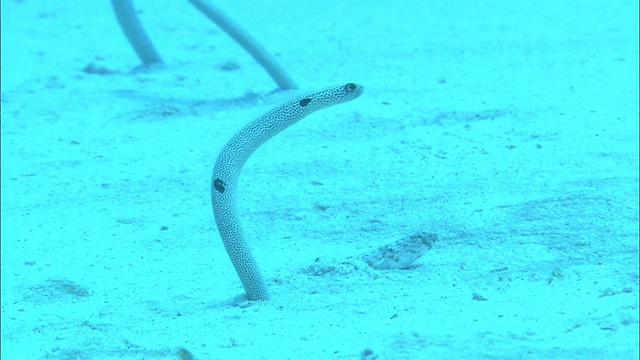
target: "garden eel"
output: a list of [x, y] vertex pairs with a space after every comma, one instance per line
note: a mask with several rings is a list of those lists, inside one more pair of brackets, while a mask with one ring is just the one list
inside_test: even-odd
[[239, 175], [244, 164], [254, 151], [265, 142], [277, 134], [306, 116], [317, 110], [352, 100], [360, 96], [364, 90], [360, 84], [348, 83], [343, 85], [328, 88], [301, 96], [276, 107], [265, 114], [246, 125], [227, 142], [222, 149], [218, 157], [213, 170], [211, 191], [213, 211], [221, 239], [246, 292], [247, 300], [267, 300], [269, 296], [267, 288], [258, 266], [245, 239], [236, 210], [237, 198], [237, 186]]

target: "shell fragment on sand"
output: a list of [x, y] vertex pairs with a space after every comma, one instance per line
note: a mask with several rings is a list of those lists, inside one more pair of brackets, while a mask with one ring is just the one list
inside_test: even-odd
[[363, 256], [363, 260], [374, 269], [382, 270], [393, 269], [403, 269], [409, 266], [423, 255], [426, 251], [430, 249], [437, 240], [437, 235], [423, 232], [419, 232], [415, 234], [401, 239], [393, 243], [382, 246], [372, 253], [367, 255]]

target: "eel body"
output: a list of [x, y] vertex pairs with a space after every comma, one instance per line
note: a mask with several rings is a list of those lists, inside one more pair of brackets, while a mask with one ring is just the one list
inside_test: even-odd
[[239, 175], [244, 164], [254, 151], [269, 139], [306, 116], [318, 110], [349, 101], [359, 97], [363, 91], [363, 86], [353, 83], [347, 83], [296, 97], [292, 100], [278, 106], [246, 125], [227, 142], [222, 149], [218, 157], [213, 170], [211, 189], [213, 210], [219, 233], [228, 254], [246, 292], [247, 300], [267, 300], [269, 296], [268, 290], [256, 261], [249, 247], [239, 220], [236, 208], [237, 200], [237, 187]]

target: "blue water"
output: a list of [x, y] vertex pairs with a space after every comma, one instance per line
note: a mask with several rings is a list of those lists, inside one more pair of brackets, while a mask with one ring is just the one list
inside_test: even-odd
[[[357, 2], [217, 1], [224, 18], [208, 17], [188, 1], [40, 2], [14, 0], [2, 2], [2, 359], [523, 359], [638, 359], [638, 3], [634, 1], [397, 1]], [[303, 93], [353, 83], [365, 86], [359, 98], [312, 113], [252, 152], [239, 178], [237, 211], [248, 245], [270, 294], [267, 301], [249, 301], [221, 240], [212, 210], [211, 191], [233, 188], [211, 173], [222, 146], [244, 125]], [[363, 260], [383, 254], [405, 261], [414, 252], [425, 253], [398, 269], [375, 269]], [[437, 239], [427, 251], [402, 241], [417, 233]], [[321, 98], [304, 96], [278, 113], [284, 116]]]

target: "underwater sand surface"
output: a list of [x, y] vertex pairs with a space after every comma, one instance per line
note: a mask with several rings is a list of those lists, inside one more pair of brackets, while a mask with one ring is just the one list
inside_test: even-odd
[[[141, 20], [166, 65], [146, 71], [132, 72], [140, 63], [118, 26], [109, 1], [2, 1], [2, 359], [516, 359], [520, 358], [603, 359], [638, 359], [638, 5], [636, 1], [476, 1], [448, 0], [214, 1], [267, 48], [305, 91], [354, 81], [365, 85], [365, 93], [356, 100], [312, 114], [266, 143], [247, 162], [240, 178], [239, 215], [272, 295], [269, 301], [248, 304], [234, 300], [244, 292], [219, 237], [210, 206], [211, 171], [221, 146], [242, 126], [293, 95], [281, 92], [256, 61], [186, 1], [136, 1]], [[438, 242], [412, 265], [403, 269], [376, 270], [357, 260], [383, 246], [419, 232], [437, 234]]]

